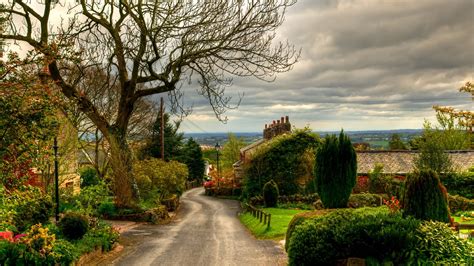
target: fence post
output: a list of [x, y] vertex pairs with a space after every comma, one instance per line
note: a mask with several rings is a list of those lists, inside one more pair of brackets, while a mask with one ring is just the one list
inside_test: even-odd
[[260, 211], [260, 215], [259, 220], [260, 218], [260, 224], [262, 221], [263, 216], [262, 218], [263, 214], [263, 213], [264, 212]]
[[264, 224], [266, 224], [267, 220], [267, 214], [264, 214]]
[[268, 214], [268, 221], [267, 228], [269, 228], [270, 227], [271, 215], [272, 214]]

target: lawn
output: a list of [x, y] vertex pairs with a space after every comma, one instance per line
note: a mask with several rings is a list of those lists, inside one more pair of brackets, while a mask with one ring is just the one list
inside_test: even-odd
[[259, 219], [253, 217], [251, 213], [245, 213], [241, 214], [239, 218], [242, 223], [258, 238], [265, 239], [272, 239], [279, 240], [284, 239], [287, 229], [289, 223], [293, 217], [295, 215], [302, 212], [307, 212], [307, 210], [281, 209], [277, 208], [264, 208], [263, 211], [271, 214], [271, 221], [270, 228], [266, 228], [268, 227], [259, 222]]

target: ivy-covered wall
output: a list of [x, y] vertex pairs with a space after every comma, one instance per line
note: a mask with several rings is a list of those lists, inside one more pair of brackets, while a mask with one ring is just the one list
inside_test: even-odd
[[304, 192], [305, 185], [313, 179], [314, 152], [320, 143], [319, 137], [306, 128], [301, 130], [296, 130], [292, 133], [279, 136], [272, 139], [266, 143], [259, 146], [253, 155], [251, 161], [246, 164], [244, 172], [244, 196], [249, 197], [262, 194], [262, 189], [265, 183], [272, 179], [277, 183], [281, 195], [289, 195]]

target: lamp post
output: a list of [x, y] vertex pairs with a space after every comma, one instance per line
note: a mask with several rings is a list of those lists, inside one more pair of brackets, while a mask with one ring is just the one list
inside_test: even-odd
[[219, 152], [220, 146], [218, 142], [217, 142], [215, 146], [217, 158], [217, 167], [218, 187], [219, 187], [220, 178], [220, 174], [219, 159]]
[[55, 199], [56, 203], [55, 212], [55, 219], [57, 223], [59, 220], [59, 187], [58, 168], [58, 152], [57, 137], [55, 137], [54, 140], [54, 147], [53, 145], [54, 153], [54, 165], [55, 189]]

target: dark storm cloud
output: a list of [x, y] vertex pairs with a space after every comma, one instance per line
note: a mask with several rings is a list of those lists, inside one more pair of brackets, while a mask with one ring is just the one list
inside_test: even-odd
[[[229, 95], [234, 95], [238, 92], [246, 92], [240, 109], [227, 113], [236, 120], [238, 125], [250, 129], [255, 121], [266, 121], [282, 114], [290, 114], [299, 125], [320, 120], [328, 121], [323, 126], [334, 129], [347, 125], [357, 130], [356, 121], [362, 122], [360, 128], [421, 127], [423, 119], [435, 116], [430, 106], [436, 104], [453, 106], [466, 109], [472, 106], [471, 98], [458, 92], [457, 88], [466, 81], [473, 79], [474, 51], [474, 2], [470, 0], [380, 1], [373, 0], [347, 1], [299, 1], [288, 11], [285, 22], [277, 33], [279, 39], [290, 42], [302, 49], [301, 58], [290, 72], [280, 74], [275, 82], [268, 83], [249, 78], [235, 78], [233, 87], [228, 89]], [[212, 115], [204, 100], [192, 97], [201, 114]], [[398, 119], [400, 123], [395, 125], [386, 121]], [[218, 131], [217, 125], [210, 122], [210, 128]], [[260, 124], [255, 128], [260, 129]]]

